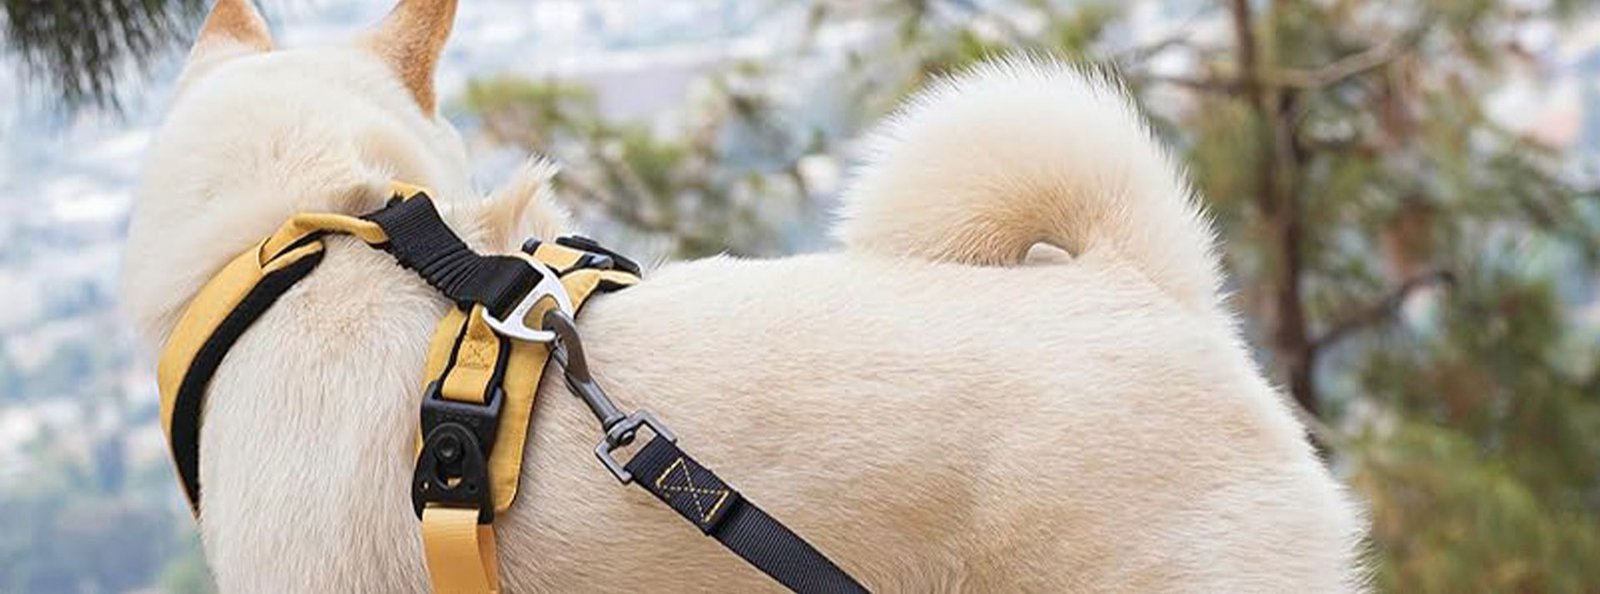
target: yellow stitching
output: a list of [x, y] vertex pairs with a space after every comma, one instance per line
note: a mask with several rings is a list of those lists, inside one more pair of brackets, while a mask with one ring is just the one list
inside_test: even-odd
[[665, 487], [663, 482], [671, 473], [675, 468], [684, 463], [684, 458], [680, 456], [679, 458], [675, 460], [673, 464], [660, 475], [656, 481], [657, 488], [664, 489]]
[[[709, 522], [716, 512], [726, 500], [730, 492], [726, 489], [715, 489], [699, 487], [693, 483], [690, 471], [686, 467], [683, 472], [687, 486], [664, 484], [665, 479], [671, 475], [672, 471], [680, 466], [687, 466], [684, 457], [680, 456], [657, 478], [656, 483], [657, 488], [668, 492], [689, 494], [689, 498], [701, 516], [701, 523]], [[696, 495], [711, 495], [719, 497], [716, 502], [707, 512]]]
[[[688, 489], [691, 492], [690, 497], [691, 501], [695, 506], [698, 512], [702, 515], [704, 514], [704, 508], [696, 495], [692, 492], [698, 488], [692, 481], [692, 475], [685, 462], [683, 472]], [[679, 460], [682, 461], [682, 456]]]
[[492, 355], [497, 355], [497, 352], [491, 352], [490, 345], [478, 342], [473, 342], [465, 345], [459, 364], [464, 367], [480, 369], [489, 367], [489, 360]]
[[706, 513], [702, 523], [709, 522], [711, 518], [715, 515], [717, 511], [727, 498], [730, 492], [727, 490], [720, 490], [720, 496], [710, 511]]

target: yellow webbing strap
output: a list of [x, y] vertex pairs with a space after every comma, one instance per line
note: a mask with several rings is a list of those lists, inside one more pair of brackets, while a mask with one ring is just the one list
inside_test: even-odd
[[[442, 380], [441, 395], [447, 399], [486, 405], [502, 354], [502, 343], [484, 318], [484, 307], [476, 304], [468, 315], [461, 315], [459, 308], [452, 311], [446, 318], [460, 318], [441, 322], [440, 328], [450, 327], [452, 335], [459, 335], [458, 345], [454, 350], [454, 363]], [[430, 377], [437, 377], [437, 371], [429, 368]]]
[[[505, 358], [500, 384], [503, 394], [498, 431], [487, 464], [495, 513], [505, 512], [515, 499], [521, 475], [524, 450], [538, 386], [551, 352], [546, 344], [506, 339], [493, 332], [483, 320], [482, 305], [469, 310], [452, 309], [438, 325], [431, 342], [424, 378], [439, 381], [441, 398], [482, 404], [491, 390], [501, 356]], [[424, 508], [422, 534], [435, 593], [488, 593], [499, 592], [491, 533], [488, 525], [477, 526], [478, 509], [431, 506]], [[533, 255], [555, 271], [568, 270], [560, 279], [577, 309], [603, 285], [612, 289], [639, 283], [639, 277], [622, 271], [570, 267], [577, 265], [586, 252], [544, 243]], [[531, 310], [529, 320], [539, 320], [555, 304], [546, 302]], [[419, 433], [417, 445], [420, 455], [423, 439]]]
[[205, 284], [177, 322], [165, 345], [157, 369], [159, 393], [161, 397], [160, 414], [164, 432], [170, 433], [179, 386], [202, 347], [211, 334], [257, 284], [266, 273], [269, 265], [279, 269], [295, 261], [321, 251], [323, 245], [319, 242], [304, 246], [277, 260], [263, 262], [257, 255], [262, 252], [261, 245], [235, 258]]
[[[342, 214], [312, 213], [298, 215], [283, 224], [269, 237], [229, 262], [196, 293], [168, 336], [157, 367], [161, 420], [181, 483], [194, 511], [198, 514], [198, 440], [205, 389], [225, 353], [248, 326], [288, 288], [311, 271], [320, 260], [325, 247], [319, 237], [326, 233], [348, 234], [374, 245], [388, 241], [384, 231], [371, 221]], [[414, 185], [394, 184], [393, 196], [405, 200], [423, 194]]]
[[478, 510], [464, 508], [430, 507], [424, 510], [422, 519], [425, 556], [435, 594], [465, 594], [496, 593], [500, 590], [495, 539], [492, 524], [478, 524]]
[[532, 256], [556, 271], [565, 271], [578, 264], [586, 253], [582, 251], [563, 246], [553, 242], [541, 242], [535, 249]]

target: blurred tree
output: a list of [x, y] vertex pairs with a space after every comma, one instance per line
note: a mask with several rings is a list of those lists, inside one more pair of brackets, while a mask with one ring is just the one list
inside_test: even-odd
[[[1590, 8], [1583, 1], [1422, 1], [1399, 4], [1350, 0], [1160, 3], [1163, 19], [1180, 23], [1171, 36], [1132, 46], [1127, 3], [1036, 0], [810, 0], [806, 20], [813, 34], [835, 24], [864, 25], [875, 31], [834, 65], [825, 89], [849, 107], [844, 134], [809, 129], [789, 110], [815, 108], [768, 104], [748, 117], [815, 142], [803, 150], [848, 160], [848, 140], [923, 82], [988, 57], [1019, 51], [1058, 55], [1120, 69], [1170, 142], [1184, 155], [1225, 236], [1234, 298], [1263, 361], [1305, 414], [1333, 463], [1372, 505], [1377, 585], [1388, 591], [1597, 592], [1595, 559], [1600, 559], [1600, 344], [1595, 329], [1575, 320], [1575, 295], [1590, 294], [1600, 252], [1600, 200], [1560, 149], [1490, 116], [1489, 98], [1509, 84], [1531, 85], [1548, 67], [1525, 41], [1541, 31], [1561, 30]], [[580, 167], [595, 155], [550, 149], [535, 138], [557, 133], [603, 139], [611, 133], [588, 111], [583, 127], [551, 122], [538, 102], [589, 94], [561, 83], [543, 83], [539, 101], [473, 102], [496, 139], [542, 149]], [[685, 210], [671, 228], [704, 246], [720, 243], [736, 220], [701, 220]], [[792, 50], [743, 68], [794, 73], [805, 60], [829, 62], [809, 36]], [[661, 185], [650, 206], [615, 201], [611, 186], [581, 190], [577, 199], [648, 211], [674, 208], [681, 190]], [[694, 166], [701, 179], [718, 179], [718, 169], [738, 169], [726, 153], [701, 150]], [[648, 231], [660, 231], [612, 208], [597, 215]]]
[[16, 56], [25, 75], [41, 82], [68, 107], [75, 107], [91, 104], [106, 107], [116, 106], [116, 88], [188, 38], [202, 14], [207, 0], [0, 0], [0, 21], [3, 25], [5, 49]]
[[804, 204], [809, 189], [798, 167], [814, 140], [773, 124], [774, 105], [751, 80], [765, 76], [753, 65], [718, 75], [709, 90], [670, 134], [663, 134], [642, 123], [612, 123], [603, 117], [589, 89], [557, 81], [534, 82], [506, 79], [470, 83], [464, 98], [465, 107], [480, 117], [484, 133], [495, 141], [524, 147], [563, 163], [563, 174], [556, 179], [558, 188], [573, 198], [583, 215], [627, 226], [636, 235], [628, 241], [638, 245], [640, 236], [666, 242], [665, 246], [645, 250], [678, 257], [697, 257], [723, 253], [738, 255], [775, 254], [784, 246], [776, 228], [794, 218], [785, 214]]
[[[0, 492], [0, 502], [9, 512], [0, 518], [0, 592], [65, 592], [108, 593], [133, 591], [150, 585], [168, 565], [192, 564], [198, 555], [183, 555], [183, 545], [194, 536], [174, 511], [166, 489], [141, 489], [136, 492], [124, 488], [123, 443], [127, 436], [119, 429], [91, 433], [87, 452], [65, 451], [58, 445], [70, 439], [47, 431], [34, 442], [36, 466], [28, 473], [27, 480]], [[161, 487], [169, 487], [169, 478], [161, 476]]]

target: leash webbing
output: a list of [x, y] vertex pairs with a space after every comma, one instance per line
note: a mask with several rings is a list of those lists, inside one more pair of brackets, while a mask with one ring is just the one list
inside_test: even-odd
[[755, 567], [793, 591], [804, 594], [863, 593], [868, 591], [803, 539], [742, 496], [712, 472], [681, 451], [674, 442], [657, 434], [624, 466], [637, 484], [665, 503], [689, 522]]
[[[866, 589], [802, 538], [750, 502], [719, 477], [679, 449], [673, 432], [651, 413], [641, 410], [624, 415], [590, 374], [582, 342], [572, 317], [559, 311], [546, 314], [543, 324], [557, 336], [552, 343], [552, 358], [561, 366], [570, 391], [584, 401], [601, 425], [604, 435], [594, 451], [600, 460], [623, 484], [634, 482], [757, 569], [795, 592], [806, 594], [863, 593]], [[655, 436], [625, 464], [619, 463], [612, 453], [634, 441], [640, 427], [648, 427]]]

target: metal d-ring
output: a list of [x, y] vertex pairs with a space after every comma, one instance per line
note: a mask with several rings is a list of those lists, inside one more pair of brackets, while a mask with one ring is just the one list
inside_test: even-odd
[[569, 314], [576, 310], [558, 274], [548, 266], [532, 258], [524, 258], [525, 263], [533, 267], [541, 277], [536, 284], [504, 318], [497, 318], [489, 312], [488, 307], [482, 310], [482, 318], [494, 331], [503, 336], [523, 341], [548, 343], [556, 339], [556, 335], [548, 330], [527, 327], [526, 318], [537, 305], [546, 298], [553, 299], [556, 306], [554, 310]]

